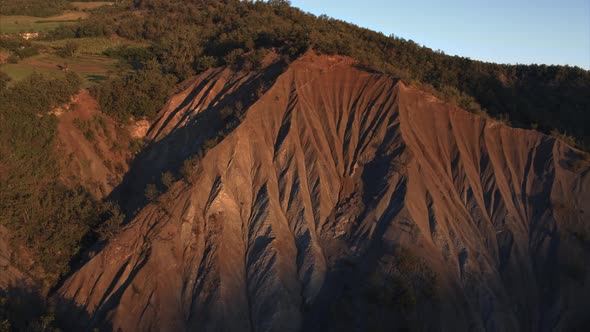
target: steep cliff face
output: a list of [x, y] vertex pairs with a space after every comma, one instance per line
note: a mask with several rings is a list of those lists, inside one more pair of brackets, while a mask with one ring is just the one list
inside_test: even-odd
[[[590, 263], [590, 162], [579, 152], [551, 138], [532, 131], [514, 129], [452, 107], [391, 77], [357, 69], [349, 58], [306, 55], [272, 78], [272, 84], [243, 105], [242, 117], [229, 133], [200, 159], [187, 179], [176, 182], [168, 192], [144, 207], [122, 233], [64, 283], [58, 293], [90, 313], [91, 320], [68, 316], [68, 321], [77, 327], [99, 326], [125, 330], [238, 330], [242, 331], [423, 329], [448, 330], [564, 330], [583, 325], [590, 296], [588, 267]], [[150, 158], [165, 164], [164, 154], [178, 163], [178, 141], [202, 143], [211, 116], [203, 112], [217, 112], [253, 78], [225, 71], [205, 73], [174, 99], [149, 132], [153, 147]]]

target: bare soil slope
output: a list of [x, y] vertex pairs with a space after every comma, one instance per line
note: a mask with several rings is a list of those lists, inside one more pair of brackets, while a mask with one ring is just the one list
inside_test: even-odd
[[120, 126], [108, 116], [100, 112], [98, 104], [86, 89], [72, 98], [72, 102], [68, 110], [58, 110], [56, 114], [59, 120], [58, 129], [58, 136], [59, 142], [57, 147], [62, 158], [62, 178], [71, 185], [81, 184], [90, 192], [99, 199], [108, 195], [121, 181], [128, 168], [128, 164], [132, 157], [132, 152], [129, 147], [132, 142], [127, 128]]
[[[188, 181], [179, 181], [165, 194], [145, 207], [117, 238], [66, 281], [58, 292], [90, 313], [90, 321], [68, 314], [68, 321], [79, 327], [101, 326], [126, 331], [144, 330], [187, 331], [395, 330], [402, 328], [425, 330], [567, 330], [583, 325], [589, 301], [590, 231], [590, 164], [580, 152], [538, 132], [514, 129], [452, 107], [389, 76], [357, 70], [349, 58], [308, 55], [290, 65], [258, 99], [246, 105], [240, 124], [199, 161]], [[162, 143], [180, 131], [185, 141], [197, 140], [201, 132], [186, 130], [187, 124], [195, 125], [230, 91], [238, 91], [244, 81], [209, 72], [175, 98], [184, 106], [167, 108], [149, 134], [158, 146], [151, 154], [179, 149]], [[227, 86], [229, 80], [233, 90], [217, 89], [209, 104], [205, 87], [196, 89], [199, 84]]]

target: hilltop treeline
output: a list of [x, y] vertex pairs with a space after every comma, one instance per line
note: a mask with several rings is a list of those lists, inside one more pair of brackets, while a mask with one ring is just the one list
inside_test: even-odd
[[41, 17], [46, 17], [61, 14], [64, 10], [72, 8], [70, 3], [65, 0], [1, 0], [0, 13], [3, 15], [21, 15]]
[[146, 49], [162, 66], [165, 71], [183, 79], [211, 66], [219, 66], [238, 61], [242, 54], [256, 50], [273, 48], [291, 61], [311, 47], [319, 53], [347, 55], [357, 59], [367, 68], [394, 75], [408, 81], [417, 83], [446, 99], [474, 112], [484, 112], [509, 121], [515, 126], [538, 129], [547, 132], [556, 131], [574, 136], [580, 146], [590, 146], [590, 72], [577, 67], [536, 65], [503, 65], [480, 62], [435, 51], [399, 37], [385, 35], [325, 16], [317, 17], [292, 7], [288, 1], [280, 0], [263, 1], [213, 0], [139, 0], [124, 2], [117, 7], [100, 9], [89, 19], [76, 26], [64, 27], [53, 32], [49, 38], [63, 38], [116, 35], [134, 40], [150, 41], [153, 45]]
[[[0, 76], [0, 177], [0, 224], [11, 230], [16, 249], [22, 246], [28, 248], [37, 266], [21, 266], [25, 271], [29, 268], [36, 269], [28, 272], [44, 282], [46, 287], [50, 287], [58, 281], [59, 277], [68, 271], [71, 258], [80, 250], [83, 239], [98, 222], [103, 212], [103, 207], [82, 188], [72, 188], [65, 185], [60, 181], [59, 160], [54, 146], [57, 128], [57, 118], [49, 112], [55, 107], [69, 102], [71, 95], [78, 92], [80, 87], [80, 79], [75, 73], [67, 73], [64, 79], [51, 79], [39, 74], [35, 74], [9, 87], [5, 75]], [[42, 275], [36, 275], [40, 266]]]

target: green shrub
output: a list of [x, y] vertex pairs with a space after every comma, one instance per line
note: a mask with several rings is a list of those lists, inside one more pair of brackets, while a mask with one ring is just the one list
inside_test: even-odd
[[217, 66], [217, 61], [214, 57], [210, 56], [203, 56], [198, 59], [195, 66], [197, 71], [204, 71], [213, 67]]
[[7, 74], [4, 72], [0, 72], [0, 93], [6, 88], [7, 88], [11, 80], [11, 77]]
[[140, 138], [136, 138], [131, 140], [129, 146], [129, 150], [132, 154], [136, 154], [140, 152], [142, 149], [144, 144], [144, 140]]
[[135, 47], [126, 45], [122, 45], [115, 48], [110, 48], [103, 52], [106, 56], [117, 58], [124, 60], [129, 63], [135, 68], [139, 68], [149, 61], [155, 58], [155, 54], [148, 48], [144, 47]]
[[155, 184], [148, 184], [146, 187], [144, 192], [145, 196], [146, 199], [151, 202], [156, 200], [160, 193]]
[[79, 44], [77, 42], [73, 41], [67, 41], [63, 47], [58, 48], [57, 53], [60, 57], [67, 58], [69, 58], [74, 57], [77, 52], [79, 48]]
[[165, 188], [168, 189], [173, 185], [176, 180], [174, 176], [171, 172], [164, 172], [161, 177], [161, 181]]
[[197, 158], [189, 158], [184, 161], [180, 171], [180, 173], [183, 179], [189, 183], [194, 183], [195, 177], [194, 179], [193, 173], [194, 175], [194, 169], [197, 163]]
[[105, 205], [106, 220], [98, 226], [97, 232], [99, 235], [99, 239], [106, 240], [114, 237], [120, 233], [122, 229], [125, 220], [125, 216], [117, 204], [108, 201]]
[[252, 69], [256, 70], [260, 70], [263, 66], [263, 62], [269, 51], [265, 49], [258, 49], [254, 51], [250, 53], [250, 54], [247, 58], [248, 63], [250, 64]]
[[575, 147], [577, 144], [575, 137], [565, 134], [567, 133], [562, 133], [558, 130], [555, 129], [550, 132], [551, 136], [559, 140], [564, 142], [569, 145]]
[[20, 61], [20, 57], [17, 55], [13, 53], [8, 56], [7, 61], [8, 63], [15, 64], [19, 62]]
[[231, 51], [223, 58], [226, 65], [238, 65], [240, 62], [244, 53], [244, 50], [240, 48], [236, 49], [234, 49]]
[[107, 124], [104, 118], [100, 115], [96, 114], [97, 115], [94, 115], [92, 120], [97, 130], [100, 128], [105, 134], [108, 134], [108, 131]]
[[73, 121], [74, 125], [82, 132], [85, 138], [89, 141], [93, 141], [95, 138], [95, 132], [91, 121], [82, 120], [76, 117]]
[[386, 255], [381, 258], [378, 266], [369, 279], [367, 294], [375, 303], [382, 304], [398, 310], [405, 311], [413, 309], [419, 301], [430, 301], [436, 297], [436, 274], [431, 270], [423, 259], [417, 256], [408, 249], [404, 247], [397, 247], [392, 255]]
[[153, 118], [165, 103], [176, 80], [173, 76], [163, 73], [160, 65], [154, 61], [149, 61], [144, 68], [130, 73], [121, 77], [115, 77], [110, 79], [106, 82], [91, 91], [98, 101], [103, 111], [122, 120], [128, 120], [131, 116], [137, 118]]

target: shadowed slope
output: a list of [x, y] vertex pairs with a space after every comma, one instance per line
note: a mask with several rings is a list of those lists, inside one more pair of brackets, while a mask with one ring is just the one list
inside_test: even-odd
[[178, 174], [184, 161], [189, 158], [202, 155], [205, 146], [218, 141], [221, 135], [225, 135], [233, 130], [240, 122], [246, 109], [262, 94], [284, 69], [282, 63], [275, 63], [257, 72], [237, 72], [227, 69], [210, 70], [201, 74], [193, 80], [186, 82], [184, 90], [170, 99], [158, 116], [146, 136], [147, 144], [141, 154], [137, 156], [130, 170], [126, 175], [122, 184], [113, 192], [112, 197], [121, 203], [128, 215], [134, 215], [137, 209], [142, 207], [147, 203], [143, 192], [148, 184], [159, 184], [163, 172]]

